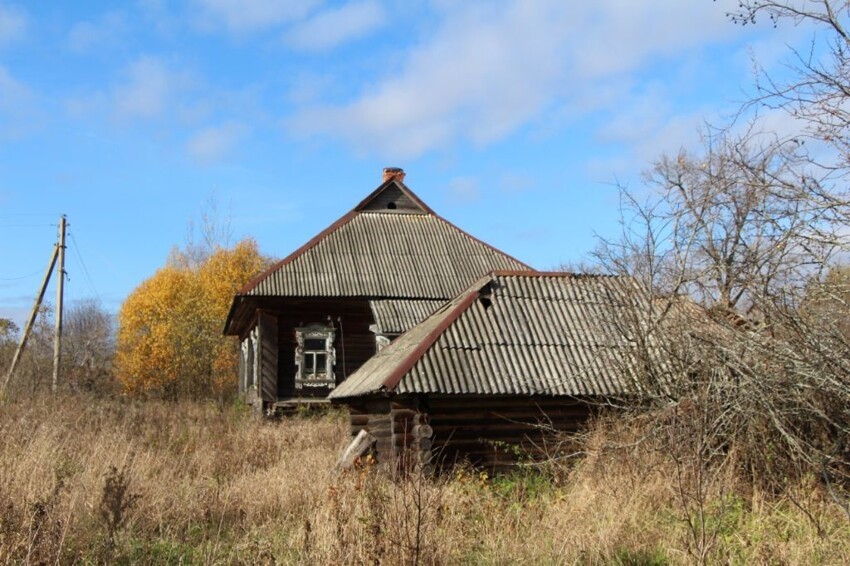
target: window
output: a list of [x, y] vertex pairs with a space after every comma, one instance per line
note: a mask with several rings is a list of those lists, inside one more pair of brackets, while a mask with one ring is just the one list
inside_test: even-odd
[[333, 347], [335, 333], [333, 327], [328, 327], [321, 325], [312, 325], [296, 329], [296, 355], [297, 373], [295, 381], [296, 389], [316, 387], [335, 387], [333, 368], [335, 361], [335, 351]]

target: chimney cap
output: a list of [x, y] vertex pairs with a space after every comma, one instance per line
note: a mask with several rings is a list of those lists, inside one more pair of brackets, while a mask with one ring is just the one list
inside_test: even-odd
[[385, 167], [383, 169], [382, 182], [386, 182], [391, 179], [395, 179], [402, 183], [405, 177], [405, 173], [403, 169], [398, 167]]

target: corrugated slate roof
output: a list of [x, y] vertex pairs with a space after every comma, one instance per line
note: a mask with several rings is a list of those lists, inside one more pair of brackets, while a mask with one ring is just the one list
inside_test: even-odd
[[379, 334], [400, 334], [420, 323], [447, 301], [441, 300], [435, 300], [382, 299], [369, 301], [377, 329]]
[[349, 296], [425, 298], [451, 298], [483, 274], [496, 269], [525, 269], [524, 265], [510, 257], [476, 240], [439, 217], [432, 215], [363, 212], [352, 215], [308, 249], [294, 257], [290, 256], [242, 295], [332, 297]]
[[[288, 257], [275, 265], [239, 291], [240, 296], [331, 297], [420, 298], [449, 300], [483, 274], [494, 270], [507, 269], [528, 270], [528, 266], [471, 236], [435, 214], [405, 185], [395, 180], [386, 182], [350, 212]], [[383, 202], [389, 196], [400, 205], [390, 210]]]
[[484, 278], [377, 354], [333, 391], [330, 398], [339, 399], [384, 391], [399, 393], [499, 394], [605, 396], [637, 392], [637, 383], [631, 368], [636, 367], [633, 344], [629, 336], [629, 317], [643, 297], [633, 280], [621, 277], [513, 272], [494, 274]]

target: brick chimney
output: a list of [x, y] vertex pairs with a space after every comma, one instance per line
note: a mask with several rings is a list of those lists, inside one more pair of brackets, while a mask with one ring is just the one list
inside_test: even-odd
[[382, 183], [384, 183], [391, 179], [395, 179], [399, 182], [403, 182], [405, 177], [405, 173], [402, 168], [394, 167], [387, 167], [383, 169]]

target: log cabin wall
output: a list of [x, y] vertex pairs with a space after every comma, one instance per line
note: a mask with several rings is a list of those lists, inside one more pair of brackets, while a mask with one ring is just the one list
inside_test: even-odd
[[554, 438], [542, 429], [541, 424], [565, 432], [575, 432], [583, 426], [594, 412], [593, 406], [574, 399], [549, 397], [432, 395], [422, 405], [422, 411], [427, 413], [427, 422], [433, 434], [432, 449], [434, 463], [444, 467], [465, 461], [487, 471], [498, 472], [507, 470], [523, 459], [543, 460], [554, 447]]
[[277, 398], [306, 397], [326, 397], [330, 390], [325, 387], [295, 389], [295, 378], [297, 371], [295, 356], [296, 342], [295, 329], [315, 323], [327, 324], [334, 327], [335, 332], [334, 345], [336, 360], [333, 368], [335, 379], [337, 384], [356, 370], [376, 352], [375, 336], [368, 327], [375, 322], [367, 300], [362, 298], [348, 300], [326, 299], [280, 301], [273, 307], [273, 313], [277, 320], [278, 350], [276, 371], [277, 381]]
[[432, 443], [433, 431], [429, 424], [429, 416], [421, 410], [420, 398], [403, 397], [395, 399], [390, 403], [390, 415], [392, 434], [392, 459], [401, 470], [422, 470], [429, 474], [433, 469], [432, 454]]
[[373, 450], [375, 456], [379, 462], [392, 462], [394, 457], [393, 442], [393, 435], [390, 410], [390, 403], [388, 399], [378, 399], [361, 400], [348, 406], [351, 431], [352, 438], [356, 437], [362, 429], [368, 431], [376, 440]]
[[437, 467], [448, 467], [460, 463], [468, 463], [491, 472], [503, 472], [514, 468], [518, 461], [531, 460], [540, 461], [553, 453], [555, 438], [540, 425], [564, 432], [577, 432], [594, 413], [593, 405], [574, 399], [545, 397], [495, 396], [420, 396], [399, 396], [389, 399], [377, 397], [348, 402], [352, 439], [364, 428], [376, 438], [375, 455], [381, 464], [409, 470], [417, 466], [427, 473]]
[[427, 416], [419, 411], [417, 399], [404, 399], [397, 401], [377, 397], [365, 401], [361, 401], [349, 405], [350, 431], [353, 439], [364, 429], [376, 439], [374, 454], [379, 462], [384, 465], [406, 470], [413, 469], [420, 464], [424, 470], [429, 472], [434, 468], [431, 464], [431, 441], [432, 432], [427, 423]]

